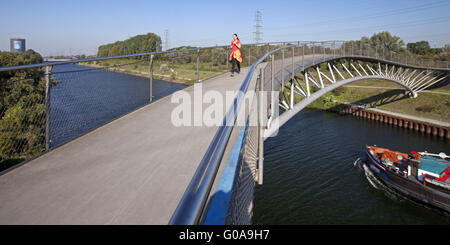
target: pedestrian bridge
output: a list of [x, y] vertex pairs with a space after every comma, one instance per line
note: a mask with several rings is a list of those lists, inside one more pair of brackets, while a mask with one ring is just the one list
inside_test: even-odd
[[[263, 44], [249, 46], [249, 66], [242, 69], [241, 74], [232, 77], [227, 73], [213, 77], [141, 107], [123, 116], [57, 147], [50, 147], [50, 100], [52, 67], [66, 64], [143, 56], [150, 57], [150, 84], [153, 80], [153, 57], [165, 52], [150, 53], [0, 68], [0, 72], [13, 72], [17, 70], [45, 68], [44, 77], [46, 81], [45, 105], [46, 111], [42, 130], [45, 134], [45, 151], [3, 172], [0, 176], [0, 224], [247, 224], [251, 223], [254, 184], [263, 184], [263, 167], [264, 139], [274, 135], [280, 127], [309, 104], [332, 90], [358, 80], [381, 79], [401, 85], [412, 98], [419, 96], [421, 92], [434, 85], [446, 81], [449, 71], [449, 63], [420, 60], [406, 54], [389, 52], [377, 46], [334, 41], [329, 42], [294, 42]], [[208, 95], [215, 94], [220, 98], [225, 98], [233, 91], [232, 102], [222, 106], [222, 114], [216, 115], [221, 123], [217, 125], [204, 125], [202, 121], [207, 111], [200, 105], [212, 103]], [[180, 108], [181, 98], [190, 98], [189, 109], [193, 125], [174, 125], [173, 120], [174, 112]], [[197, 81], [199, 81], [199, 52], [212, 48], [170, 51], [171, 53], [197, 51]], [[255, 62], [250, 62], [252, 48], [260, 51], [254, 58]], [[150, 101], [152, 89], [150, 85]]]

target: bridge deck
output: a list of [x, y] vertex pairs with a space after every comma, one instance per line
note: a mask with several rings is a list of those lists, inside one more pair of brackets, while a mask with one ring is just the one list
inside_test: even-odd
[[[171, 122], [171, 112], [178, 104], [170, 103], [171, 95], [135, 111], [43, 155], [5, 174], [0, 177], [0, 224], [167, 224], [214, 135], [218, 127], [174, 127]], [[231, 78], [228, 73], [203, 82], [203, 92], [214, 90], [223, 93], [232, 90], [237, 91], [249, 69], [243, 68], [241, 74]], [[193, 96], [194, 86], [184, 89]]]

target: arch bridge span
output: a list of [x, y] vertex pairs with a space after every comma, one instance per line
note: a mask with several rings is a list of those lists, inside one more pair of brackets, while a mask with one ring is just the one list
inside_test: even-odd
[[[264, 140], [275, 133], [281, 126], [307, 106], [327, 93], [350, 83], [363, 80], [384, 80], [400, 85], [411, 98], [416, 98], [419, 93], [441, 82], [448, 82], [448, 74], [450, 70], [446, 65], [438, 64], [432, 65], [423, 61], [412, 61], [414, 64], [401, 62], [401, 58], [393, 58], [381, 57], [375, 52], [374, 57], [358, 54], [336, 54], [328, 55], [325, 51], [317, 57], [317, 53], [307, 55], [303, 54], [296, 58], [294, 50], [292, 55], [286, 60], [284, 51], [280, 62], [276, 60], [274, 55], [270, 55], [270, 59], [261, 70], [259, 75], [263, 82], [261, 86], [263, 90], [272, 92], [267, 99], [268, 119], [264, 126]], [[282, 114], [275, 113], [278, 108], [282, 109]], [[295, 46], [285, 48], [295, 50]], [[278, 100], [273, 98], [278, 96]]]

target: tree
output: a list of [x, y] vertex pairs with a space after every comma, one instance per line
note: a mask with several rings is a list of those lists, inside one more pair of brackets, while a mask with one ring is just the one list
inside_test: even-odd
[[[44, 150], [44, 144], [45, 138], [44, 134], [45, 96], [45, 82], [43, 76], [43, 69], [39, 68], [34, 68], [0, 73], [0, 160], [5, 159], [13, 159], [26, 158], [34, 155]], [[29, 64], [42, 63], [43, 59], [41, 55], [32, 50], [28, 50], [22, 54], [6, 52], [0, 52], [0, 67]]]
[[407, 45], [407, 49], [411, 52], [415, 54], [424, 55], [432, 50], [431, 49], [431, 48], [428, 41], [421, 41], [413, 43], [408, 43]]
[[[157, 35], [153, 33], [148, 33], [143, 35], [137, 35], [123, 41], [116, 41], [115, 43], [107, 44], [99, 46], [97, 55], [98, 57], [113, 56], [140, 53], [161, 51], [161, 38]], [[145, 57], [137, 57], [137, 59], [142, 59]]]
[[393, 35], [386, 31], [384, 31], [373, 35], [368, 41], [372, 47], [378, 47], [376, 48], [380, 50], [383, 49], [388, 51], [399, 52], [404, 51], [404, 42], [400, 37]]
[[367, 37], [363, 37], [359, 40], [355, 41], [349, 41], [344, 43], [345, 49], [348, 53], [352, 49], [356, 52], [361, 49], [364, 51], [369, 45], [372, 49], [376, 49], [380, 52], [386, 52], [390, 51], [400, 53], [405, 51], [404, 45], [405, 47], [404, 41], [400, 37], [392, 35], [391, 33], [385, 31], [383, 32], [377, 33], [373, 35], [369, 38]]
[[447, 44], [446, 43], [443, 49], [443, 52], [441, 52], [445, 55], [450, 55], [450, 43]]

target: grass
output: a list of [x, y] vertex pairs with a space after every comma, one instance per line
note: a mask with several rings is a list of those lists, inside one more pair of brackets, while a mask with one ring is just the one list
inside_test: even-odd
[[[355, 82], [339, 88], [326, 94], [319, 99], [310, 104], [309, 107], [312, 108], [332, 111], [340, 108], [341, 103], [349, 103], [358, 104], [387, 111], [446, 122], [450, 122], [450, 95], [446, 94], [428, 93], [419, 93], [417, 98], [410, 98], [405, 92], [404, 88], [397, 84], [383, 80], [370, 79]], [[450, 93], [450, 90], [445, 87], [436, 90], [444, 92]], [[295, 99], [296, 103], [304, 98], [295, 94]], [[290, 88], [287, 84], [287, 94], [289, 95]], [[305, 86], [305, 82], [300, 82], [301, 86]], [[364, 87], [351, 87], [353, 86], [366, 86]], [[315, 89], [311, 89], [313, 94]]]
[[442, 94], [420, 93], [417, 98], [409, 98], [409, 96], [404, 94], [404, 90], [400, 89], [392, 88], [381, 89], [369, 88], [342, 87], [327, 94], [320, 99], [312, 103], [309, 107], [318, 109], [331, 110], [342, 103], [351, 103], [363, 105], [369, 107], [375, 107], [383, 110], [410, 115], [425, 118], [446, 122], [450, 122], [450, 96]]
[[[197, 80], [197, 62], [181, 63], [170, 62], [158, 60], [154, 60], [153, 65], [153, 74], [155, 79], [163, 80], [191, 85]], [[96, 68], [108, 69], [108, 70], [142, 76], [149, 77], [150, 73], [150, 61], [139, 61], [131, 59], [116, 59], [114, 60], [110, 60], [98, 62], [83, 63], [80, 65], [84, 65]], [[232, 64], [215, 64], [212, 62], [199, 62], [199, 79], [202, 81], [227, 72], [230, 68]]]
[[363, 80], [354, 82], [348, 85], [349, 86], [370, 86], [377, 87], [394, 88], [401, 88], [403, 87], [395, 83], [389, 81], [378, 79], [374, 79], [372, 80]]

